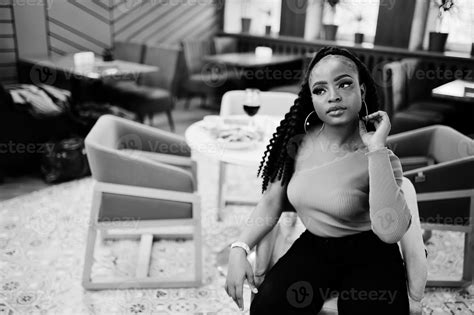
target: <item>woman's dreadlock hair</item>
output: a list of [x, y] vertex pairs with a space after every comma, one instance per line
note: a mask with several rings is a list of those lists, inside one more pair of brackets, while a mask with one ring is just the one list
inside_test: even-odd
[[[298, 144], [297, 140], [301, 141], [305, 134], [304, 127], [304, 123], [305, 119], [314, 109], [308, 80], [311, 72], [315, 65], [324, 57], [330, 55], [337, 55], [346, 57], [353, 61], [357, 67], [360, 84], [364, 83], [366, 88], [365, 99], [369, 114], [379, 110], [378, 97], [374, 81], [367, 67], [353, 53], [346, 49], [329, 46], [320, 49], [315, 55], [309, 64], [302, 82], [300, 90], [294, 104], [281, 122], [266, 148], [259, 167], [257, 176], [262, 176], [262, 193], [267, 189], [269, 182], [273, 182], [276, 179], [281, 180], [282, 185], [288, 183], [294, 171], [294, 164], [297, 152]], [[312, 115], [318, 124], [323, 122], [316, 115]], [[362, 106], [359, 116], [365, 115], [365, 107]], [[373, 125], [368, 125], [368, 131], [374, 131]]]

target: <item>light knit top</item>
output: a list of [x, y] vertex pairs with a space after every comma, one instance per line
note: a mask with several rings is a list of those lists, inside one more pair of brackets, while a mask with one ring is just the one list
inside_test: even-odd
[[287, 198], [296, 210], [306, 228], [314, 234], [324, 237], [339, 237], [373, 229], [372, 230], [383, 242], [394, 243], [400, 240], [407, 230], [411, 222], [411, 215], [406, 203], [401, 187], [402, 181], [402, 168], [398, 157], [389, 149], [385, 147], [371, 152], [365, 146], [325, 164], [305, 169], [296, 169], [287, 187]]

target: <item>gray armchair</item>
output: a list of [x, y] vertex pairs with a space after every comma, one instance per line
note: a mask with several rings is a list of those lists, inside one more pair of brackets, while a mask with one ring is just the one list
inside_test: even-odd
[[389, 136], [386, 143], [400, 159], [405, 176], [413, 182], [417, 193], [418, 204], [422, 228], [428, 231], [433, 230], [444, 230], [457, 231], [465, 233], [463, 274], [461, 281], [434, 280], [427, 281], [429, 286], [461, 286], [471, 284], [474, 272], [474, 140], [449, 127], [441, 125], [434, 125]]
[[[105, 115], [100, 118], [87, 136], [85, 141], [87, 154], [91, 169], [92, 176], [95, 180], [91, 217], [89, 226], [83, 275], [83, 286], [87, 289], [176, 287], [199, 286], [202, 278], [200, 198], [196, 191], [195, 164], [190, 157], [190, 149], [181, 137], [154, 128], [113, 116]], [[125, 283], [123, 279], [113, 279], [94, 281], [91, 276], [96, 240], [99, 231], [101, 240], [106, 238], [127, 237], [141, 240], [136, 273], [136, 277]], [[162, 235], [180, 238], [193, 238], [194, 242], [195, 271], [194, 276], [162, 282], [147, 276], [154, 235]]]

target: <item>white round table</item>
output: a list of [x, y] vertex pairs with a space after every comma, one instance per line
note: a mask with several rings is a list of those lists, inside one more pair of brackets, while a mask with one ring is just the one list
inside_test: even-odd
[[[254, 117], [256, 125], [264, 130], [264, 135], [261, 140], [249, 148], [233, 149], [224, 148], [215, 138], [206, 127], [209, 123], [202, 120], [195, 123], [188, 127], [185, 132], [185, 140], [190, 147], [193, 155], [198, 153], [207, 157], [219, 163], [219, 173], [218, 178], [219, 182], [218, 189], [218, 220], [221, 220], [221, 212], [227, 203], [251, 204], [255, 204], [256, 200], [225, 199], [223, 195], [223, 188], [225, 181], [225, 170], [226, 164], [230, 164], [253, 167], [258, 167], [271, 137], [282, 118], [277, 116], [257, 115]], [[239, 119], [246, 116], [234, 115]]]

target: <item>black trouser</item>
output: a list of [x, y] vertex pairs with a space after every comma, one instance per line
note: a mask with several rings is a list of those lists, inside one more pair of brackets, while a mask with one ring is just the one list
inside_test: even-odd
[[252, 302], [250, 310], [250, 315], [269, 314], [318, 314], [322, 307], [325, 300], [338, 295], [337, 307], [339, 315], [376, 314], [385, 315], [389, 314], [400, 315], [409, 314], [409, 305], [407, 293], [405, 267], [397, 244], [388, 244], [383, 242], [371, 231], [363, 232], [348, 236], [336, 238], [325, 238], [317, 236], [306, 230], [268, 272]]

